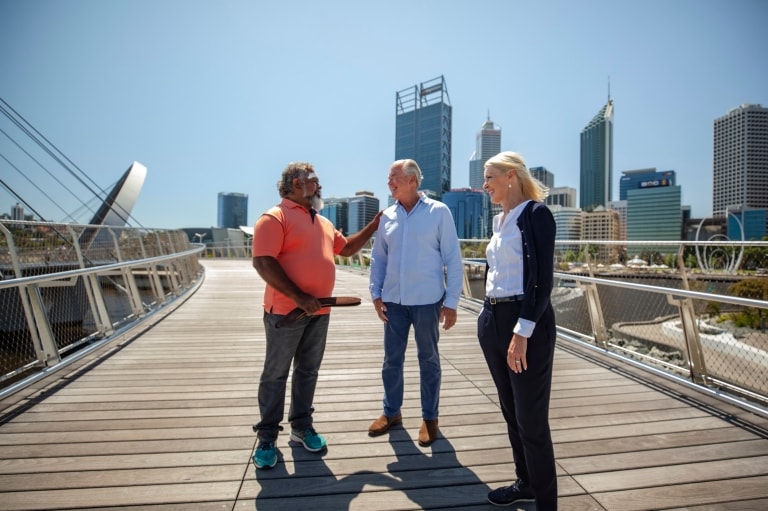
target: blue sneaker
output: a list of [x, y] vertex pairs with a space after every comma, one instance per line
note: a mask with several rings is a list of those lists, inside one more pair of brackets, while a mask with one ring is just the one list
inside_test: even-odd
[[305, 449], [310, 452], [317, 452], [321, 451], [327, 447], [327, 442], [325, 438], [314, 430], [315, 429], [311, 427], [302, 431], [292, 430], [290, 438], [292, 441], [302, 443]]
[[277, 462], [277, 450], [274, 442], [262, 441], [259, 444], [252, 458], [254, 464], [257, 469], [266, 468], [271, 468], [275, 466]]

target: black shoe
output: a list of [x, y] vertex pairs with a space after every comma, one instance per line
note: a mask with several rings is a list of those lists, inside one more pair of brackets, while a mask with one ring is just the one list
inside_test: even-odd
[[522, 502], [534, 502], [535, 498], [533, 492], [527, 484], [519, 480], [509, 486], [503, 487], [490, 491], [486, 499], [492, 504], [498, 506], [509, 506], [515, 503]]

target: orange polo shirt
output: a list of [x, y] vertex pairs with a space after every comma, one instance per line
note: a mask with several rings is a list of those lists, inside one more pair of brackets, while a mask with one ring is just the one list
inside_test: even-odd
[[[252, 247], [252, 256], [271, 256], [277, 260], [289, 278], [303, 291], [318, 298], [331, 296], [335, 282], [335, 265], [334, 256], [342, 250], [348, 241], [327, 219], [316, 213], [313, 223], [309, 210], [289, 199], [284, 198], [279, 205], [265, 212], [255, 223]], [[283, 315], [296, 308], [296, 303], [267, 284], [264, 296], [264, 307], [267, 312]], [[316, 314], [329, 314], [330, 308], [323, 308]]]

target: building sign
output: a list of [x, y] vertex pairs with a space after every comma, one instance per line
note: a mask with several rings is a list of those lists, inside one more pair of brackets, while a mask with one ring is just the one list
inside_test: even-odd
[[670, 179], [655, 179], [653, 180], [648, 180], [639, 182], [638, 187], [642, 189], [647, 188], [659, 187], [670, 186]]
[[438, 84], [433, 86], [425, 88], [422, 88], [420, 92], [421, 96], [425, 96], [434, 92], [440, 91], [442, 88], [442, 84]]

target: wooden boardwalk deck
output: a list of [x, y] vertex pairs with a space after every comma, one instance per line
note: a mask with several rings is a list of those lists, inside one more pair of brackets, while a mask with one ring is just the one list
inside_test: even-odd
[[[460, 310], [458, 325], [441, 337], [444, 376], [441, 397], [441, 439], [426, 449], [414, 442], [420, 422], [417, 364], [413, 347], [409, 350], [403, 427], [376, 439], [367, 437], [367, 424], [381, 413], [381, 326], [367, 297], [367, 276], [339, 270], [336, 294], [363, 296], [362, 306], [333, 311], [329, 341], [316, 396], [315, 426], [330, 442], [325, 455], [309, 454], [280, 435], [280, 462], [273, 470], [255, 471], [250, 459], [256, 441], [250, 425], [257, 421], [257, 385], [265, 351], [260, 307], [263, 284], [247, 261], [206, 261], [207, 279], [199, 291], [175, 311], [141, 335], [109, 347], [107, 356], [68, 371], [42, 386], [6, 400], [0, 410], [0, 510], [76, 509], [81, 510], [323, 510], [494, 509], [484, 501], [489, 489], [509, 482], [514, 473], [504, 426], [491, 381], [475, 339], [475, 314]], [[563, 346], [557, 351], [551, 417], [559, 475], [560, 508], [566, 510], [749, 510], [768, 509], [768, 443], [765, 420], [722, 405], [706, 396], [647, 377], [633, 369]]]

